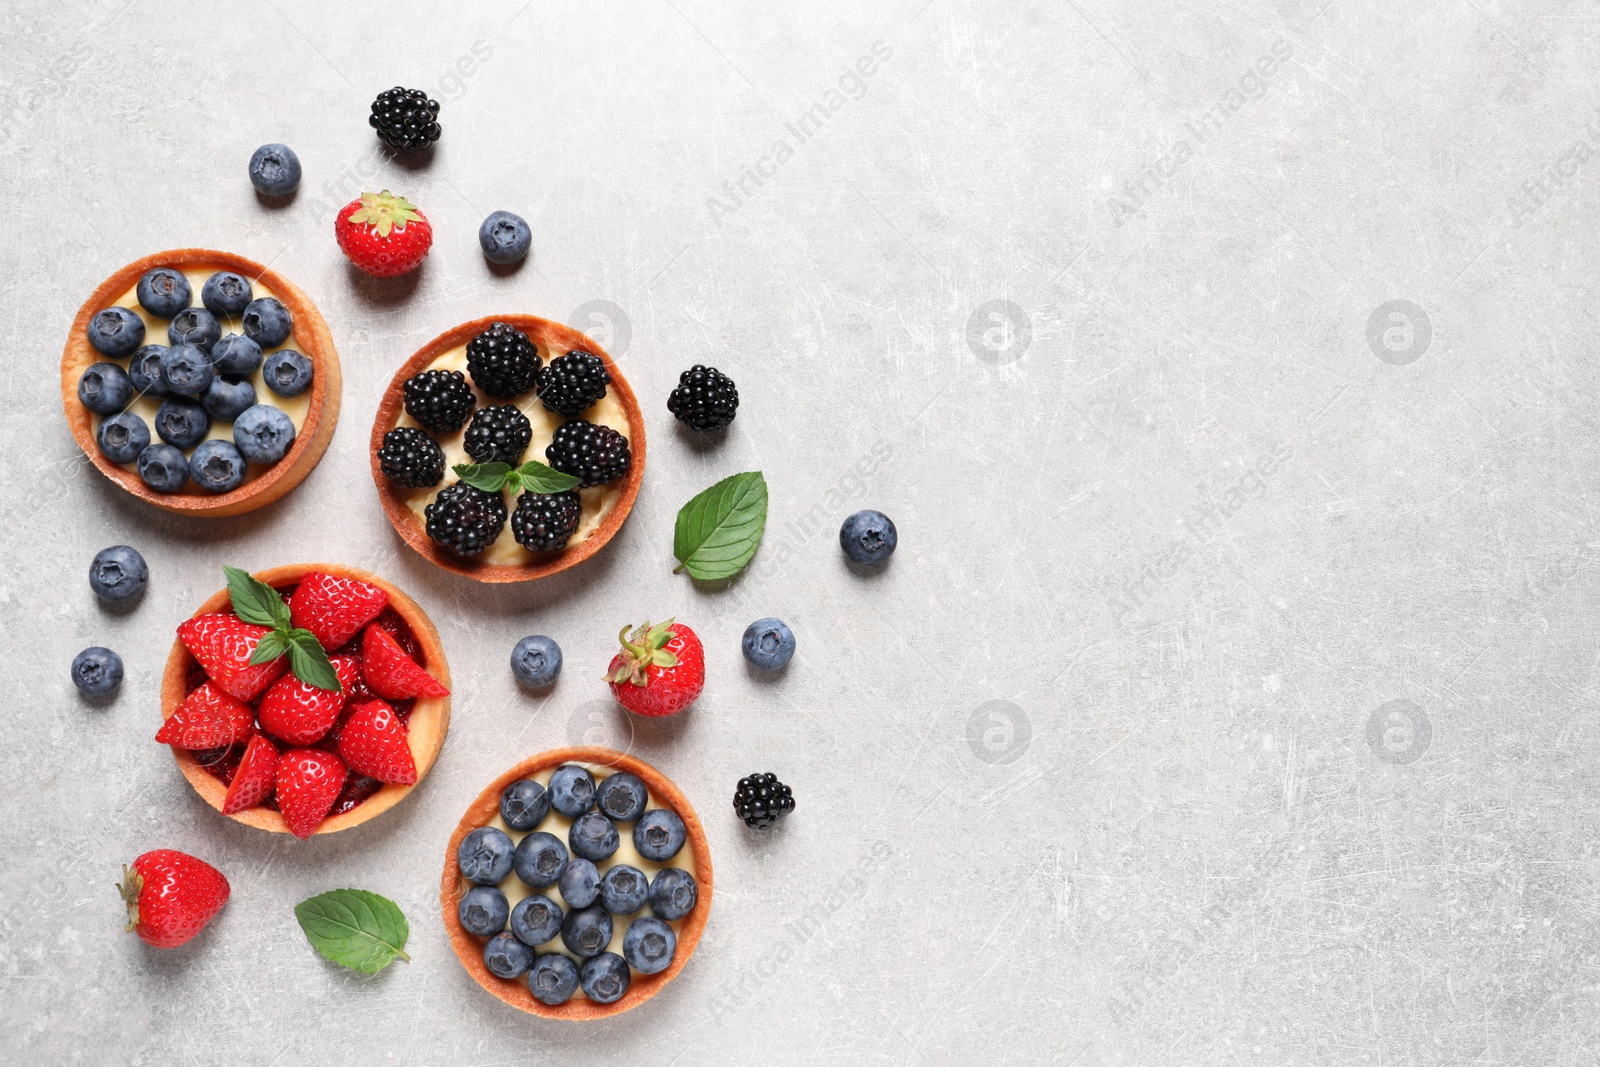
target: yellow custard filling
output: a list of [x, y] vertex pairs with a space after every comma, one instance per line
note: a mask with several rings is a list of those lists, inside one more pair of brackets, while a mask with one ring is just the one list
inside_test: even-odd
[[[491, 398], [478, 389], [467, 372], [466, 344], [438, 355], [424, 370], [460, 371], [468, 380], [479, 407], [511, 403], [518, 407], [531, 423], [532, 439], [522, 458], [546, 462], [545, 450], [558, 427], [569, 420], [547, 410], [532, 390], [510, 401]], [[454, 465], [475, 463], [464, 448], [466, 427], [447, 435], [430, 434], [444, 452], [446, 476], [437, 487], [408, 490], [396, 486], [420, 524], [425, 525], [425, 509], [444, 489], [457, 482]], [[608, 484], [579, 490], [581, 509], [579, 525], [566, 547], [574, 547], [588, 539], [617, 504], [626, 478]], [[546, 553], [531, 553], [516, 542], [508, 518], [517, 505], [515, 495], [504, 491], [508, 520], [497, 540], [475, 559], [491, 565], [522, 566]], [[583, 420], [613, 429], [632, 442], [629, 419], [614, 390], [608, 388], [605, 396], [578, 417]], [[421, 427], [403, 410], [396, 427]], [[539, 346], [544, 365], [566, 352], [555, 352]]]
[[[256, 391], [257, 402], [279, 408], [291, 418], [298, 436], [303, 427], [313, 393], [318, 387], [316, 381], [300, 396], [289, 398], [279, 396], [267, 387], [263, 373], [266, 357], [282, 349], [292, 349], [307, 355], [296, 329], [282, 345], [262, 349], [263, 362], [249, 378]], [[168, 334], [169, 320], [150, 314], [137, 301], [137, 283], [111, 304], [130, 309], [144, 321], [146, 329], [143, 345], [171, 346]], [[157, 412], [164, 398], [140, 394], [125, 409], [142, 418], [151, 431], [152, 443], [162, 442], [155, 430]], [[206, 279], [223, 268], [181, 270], [190, 285], [192, 295], [191, 306], [201, 307], [200, 294]], [[213, 419], [205, 439], [233, 440], [233, 423]], [[281, 299], [278, 294], [260, 282], [252, 280], [252, 299], [272, 298]], [[244, 332], [238, 318], [219, 318], [222, 335]], [[275, 466], [248, 462], [246, 473], [246, 484]], [[190, 480], [177, 495], [211, 496]], [[131, 357], [115, 359], [95, 351], [95, 362], [113, 362], [126, 369]], [[96, 440], [104, 417], [91, 413], [91, 424]], [[131, 472], [137, 472], [137, 462], [118, 465]], [[198, 444], [182, 451], [187, 457]]]

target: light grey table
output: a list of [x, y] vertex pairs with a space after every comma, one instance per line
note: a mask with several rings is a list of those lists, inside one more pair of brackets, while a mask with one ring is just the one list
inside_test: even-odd
[[[1595, 252], [1600, 20], [1592, 3], [1297, 0], [1223, 6], [1105, 0], [747, 5], [668, 0], [597, 4], [19, 2], [0, 13], [0, 284], [4, 726], [0, 890], [0, 1058], [13, 1063], [531, 1063], [1592, 1064], [1596, 1062], [1597, 738]], [[409, 588], [439, 623], [457, 680], [453, 729], [436, 771], [400, 809], [354, 832], [300, 844], [225, 822], [198, 801], [153, 739], [158, 674], [176, 622], [219, 583], [222, 563], [259, 567], [315, 557], [371, 568]], [[117, 492], [79, 456], [58, 412], [57, 361], [71, 315], [106, 273], [147, 252], [187, 245], [219, 246], [271, 263], [320, 303], [344, 360], [344, 410], [328, 457], [293, 495], [260, 515], [211, 523], [171, 519]], [[674, 776], [707, 820], [719, 882], [707, 936], [681, 977], [646, 1007], [597, 1026], [556, 1025], [509, 1011], [476, 988], [450, 954], [435, 905], [444, 841], [469, 798], [514, 759], [586, 735], [624, 743]], [[616, 542], [583, 568], [531, 588], [486, 589], [432, 569], [397, 541], [378, 509], [365, 450], [376, 399], [399, 361], [446, 326], [505, 309], [574, 321], [612, 348], [646, 405], [651, 459], [640, 502]], [[162, 844], [208, 857], [232, 878], [234, 899], [203, 938], [163, 955], [124, 935], [112, 883], [124, 861]], [[707, 695], [678, 720], [628, 724], [597, 680], [622, 623], [671, 614], [695, 625], [710, 649]], [[694, 491], [744, 468], [765, 470], [773, 495], [767, 541], [750, 572], [719, 592], [670, 574], [672, 518]], [[411, 963], [364, 981], [315, 958], [290, 913], [303, 896], [345, 884], [391, 895], [412, 918]], [[404, 283], [375, 284], [348, 269], [331, 236], [332, 212], [364, 187], [410, 195], [438, 230], [426, 267]], [[373, 95], [399, 82], [441, 99], [444, 140], [425, 167], [384, 160], [364, 119]], [[674, 431], [665, 393], [694, 361], [735, 376], [744, 402], [728, 440], [709, 449]], [[127, 615], [98, 608], [83, 579], [93, 551], [125, 540], [151, 560], [150, 594]], [[903, 544], [883, 574], [852, 574], [834, 541], [839, 519], [864, 505], [894, 516]], [[778, 834], [751, 835], [728, 805], [737, 777], [771, 768], [793, 785], [800, 807]], [[262, 206], [244, 178], [250, 151], [278, 139], [298, 149], [306, 181], [291, 207]], [[801, 651], [783, 679], [753, 678], [736, 650], [745, 623], [771, 613], [792, 623]], [[91, 642], [118, 648], [130, 669], [120, 700], [96, 710], [70, 690], [67, 662]], [[535, 254], [520, 272], [492, 273], [474, 243], [478, 220], [499, 207], [529, 218]], [[549, 696], [519, 693], [505, 664], [515, 638], [554, 634], [568, 667]]]

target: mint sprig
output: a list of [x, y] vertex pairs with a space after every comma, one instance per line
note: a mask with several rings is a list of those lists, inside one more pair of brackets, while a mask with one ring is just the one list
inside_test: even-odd
[[686, 571], [694, 578], [704, 580], [726, 579], [742, 570], [755, 553], [763, 537], [768, 505], [768, 489], [762, 472], [754, 471], [735, 475], [718, 482], [689, 501], [678, 513], [675, 528], [674, 555], [680, 561], [673, 573]]
[[404, 948], [409, 935], [409, 925], [403, 913], [395, 903], [375, 893], [354, 889], [337, 889], [302, 901], [294, 909], [297, 920], [312, 946], [320, 955], [334, 963], [368, 975], [379, 973], [396, 959], [411, 960]]
[[288, 654], [290, 671], [301, 681], [313, 687], [333, 692], [341, 691], [341, 685], [324, 649], [310, 630], [292, 627], [290, 608], [277, 591], [239, 568], [224, 565], [231, 602], [235, 614], [246, 623], [269, 628], [269, 632], [261, 637], [249, 661], [252, 666], [268, 663]]
[[458, 464], [452, 468], [462, 482], [484, 491], [495, 493], [507, 488], [514, 494], [525, 491], [537, 494], [553, 494], [567, 491], [580, 485], [580, 479], [530, 459], [515, 469], [502, 461], [482, 464]]

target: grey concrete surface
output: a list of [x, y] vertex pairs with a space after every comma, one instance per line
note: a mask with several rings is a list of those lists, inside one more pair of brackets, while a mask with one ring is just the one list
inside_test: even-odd
[[[1581, 0], [1279, 0], [1257, 3], [1008, 0], [738, 5], [695, 0], [475, 4], [16, 0], [0, 14], [0, 396], [4, 774], [0, 778], [0, 1042], [7, 1063], [470, 1064], [546, 1063], [1593, 1064], [1600, 1060], [1597, 741], [1596, 272], [1600, 9]], [[435, 773], [400, 809], [353, 832], [300, 844], [227, 823], [196, 799], [152, 737], [160, 666], [176, 622], [219, 583], [222, 563], [253, 567], [317, 558], [370, 567], [409, 588], [439, 623], [457, 679], [454, 727]], [[57, 363], [71, 315], [106, 273], [142, 254], [187, 244], [227, 248], [271, 263], [320, 302], [344, 360], [344, 414], [322, 466], [278, 507], [234, 521], [181, 521], [122, 496], [80, 457], [58, 411]], [[719, 883], [707, 936], [680, 978], [648, 1006], [599, 1025], [557, 1025], [509, 1011], [475, 987], [447, 949], [435, 899], [445, 840], [467, 801], [516, 758], [585, 735], [625, 743], [675, 777], [707, 821]], [[612, 348], [647, 406], [651, 461], [638, 507], [615, 542], [589, 565], [531, 588], [486, 589], [434, 570], [398, 542], [379, 511], [364, 452], [377, 397], [399, 361], [446, 326], [504, 309], [575, 321]], [[163, 955], [124, 935], [112, 883], [121, 863], [156, 845], [195, 851], [232, 878], [234, 899], [200, 940]], [[676, 613], [710, 648], [707, 695], [677, 721], [629, 724], [597, 680], [622, 623]], [[739, 469], [764, 469], [773, 491], [767, 541], [748, 573], [719, 591], [670, 574], [673, 515], [702, 486]], [[298, 899], [344, 884], [384, 892], [411, 916], [413, 961], [364, 981], [315, 958], [290, 913]], [[435, 222], [433, 255], [413, 279], [378, 285], [351, 272], [333, 243], [332, 212], [364, 187], [407, 193]], [[435, 92], [445, 139], [424, 166], [383, 159], [364, 120], [372, 96], [397, 82]], [[674, 431], [664, 398], [678, 372], [697, 361], [732, 373], [745, 400], [729, 437], [712, 448]], [[96, 549], [134, 543], [154, 568], [150, 595], [128, 614], [98, 608], [82, 578]], [[728, 804], [738, 776], [770, 768], [794, 786], [799, 811], [768, 839], [739, 826]], [[852, 573], [834, 541], [838, 520], [863, 505], [894, 516], [902, 546], [882, 574]], [[800, 652], [783, 678], [752, 678], [736, 647], [746, 622], [773, 613], [791, 622]], [[259, 203], [244, 176], [250, 151], [272, 140], [298, 149], [305, 186], [287, 208]], [[520, 272], [493, 273], [476, 250], [477, 222], [498, 207], [529, 218], [535, 253]], [[130, 671], [119, 700], [101, 709], [76, 699], [66, 665], [92, 642], [119, 648]], [[533, 631], [559, 639], [568, 668], [549, 696], [519, 693], [505, 664], [513, 641]]]

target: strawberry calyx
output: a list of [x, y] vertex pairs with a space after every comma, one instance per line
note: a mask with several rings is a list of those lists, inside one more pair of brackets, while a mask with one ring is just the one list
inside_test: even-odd
[[125, 864], [123, 868], [123, 880], [115, 885], [126, 906], [128, 918], [125, 930], [132, 933], [138, 925], [140, 920], [138, 901], [143, 888], [143, 877], [136, 870]]
[[403, 197], [394, 195], [385, 189], [380, 193], [363, 192], [359, 197], [361, 206], [347, 218], [351, 223], [371, 226], [380, 238], [387, 238], [393, 230], [403, 231], [408, 223], [421, 220], [421, 216], [416, 207]]
[[607, 682], [616, 683], [626, 682], [638, 687], [645, 687], [648, 683], [647, 671], [650, 666], [669, 668], [677, 665], [678, 657], [664, 647], [674, 636], [672, 629], [676, 618], [671, 618], [653, 627], [648, 621], [632, 629], [624, 625], [618, 636], [623, 650], [619, 654], [620, 663], [604, 677]]

